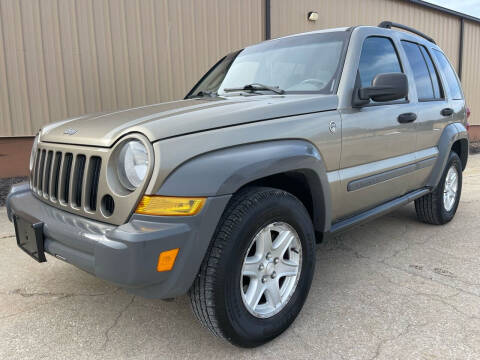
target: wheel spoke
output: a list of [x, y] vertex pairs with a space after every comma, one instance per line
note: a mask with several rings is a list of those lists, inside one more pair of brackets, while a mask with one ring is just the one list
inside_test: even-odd
[[282, 231], [275, 240], [273, 244], [273, 250], [276, 257], [282, 258], [284, 254], [294, 239], [295, 238], [293, 233], [287, 230], [288, 231]]
[[452, 190], [452, 191], [456, 193], [456, 192], [458, 188], [458, 177], [455, 177], [455, 178], [450, 186]]
[[263, 258], [267, 253], [271, 251], [272, 247], [272, 241], [271, 232], [269, 228], [267, 228], [263, 230], [257, 235], [256, 246], [256, 254], [259, 258]]
[[280, 277], [287, 276], [285, 277], [293, 276], [297, 275], [299, 266], [298, 264], [290, 260], [282, 259], [276, 268], [277, 270], [277, 276]]
[[451, 186], [449, 182], [446, 182], [445, 185], [445, 192], [447, 192], [447, 193], [451, 191]]
[[262, 282], [257, 279], [251, 281], [248, 287], [248, 289], [245, 295], [245, 298], [248, 305], [249, 306], [253, 309], [255, 309], [265, 291], [265, 286]]
[[275, 308], [281, 304], [281, 297], [278, 280], [273, 280], [268, 282], [268, 284], [266, 288], [265, 295], [267, 299], [268, 302]]
[[456, 172], [454, 171], [452, 171], [450, 179], [450, 183], [452, 183], [456, 180], [457, 176]]
[[245, 262], [242, 269], [242, 274], [243, 276], [254, 277], [254, 278], [258, 277], [258, 268], [260, 263], [256, 257], [248, 257], [245, 261]]

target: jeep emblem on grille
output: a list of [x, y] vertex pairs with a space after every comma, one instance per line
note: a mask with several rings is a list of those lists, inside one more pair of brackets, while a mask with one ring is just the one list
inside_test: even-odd
[[77, 133], [77, 130], [76, 130], [72, 128], [67, 128], [69, 129], [64, 130], [64, 134], [71, 135], [75, 135], [73, 134]]

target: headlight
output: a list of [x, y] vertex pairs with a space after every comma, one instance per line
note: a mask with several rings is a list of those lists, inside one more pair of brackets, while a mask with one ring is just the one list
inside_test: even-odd
[[134, 190], [141, 185], [147, 174], [148, 168], [148, 153], [146, 148], [139, 140], [131, 140], [124, 144], [119, 153], [117, 170], [120, 182], [126, 188], [133, 191]]
[[37, 151], [38, 143], [38, 135], [37, 135], [34, 140], [32, 147], [30, 159], [29, 165], [30, 173], [33, 169], [35, 157]]

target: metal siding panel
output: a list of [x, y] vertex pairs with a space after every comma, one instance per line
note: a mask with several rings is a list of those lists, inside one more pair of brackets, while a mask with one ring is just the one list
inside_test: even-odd
[[[85, 109], [82, 83], [81, 70], [76, 22], [76, 17], [75, 4], [74, 0], [57, 0], [59, 16], [59, 26], [61, 49], [63, 61], [67, 115], [69, 117], [85, 113]], [[55, 121], [59, 119], [50, 119], [50, 121]]]
[[143, 40], [140, 33], [141, 29], [141, 23], [139, 11], [139, 0], [125, 0], [124, 6], [125, 12], [126, 34], [126, 46], [129, 66], [132, 103], [133, 106], [140, 106], [146, 104], [146, 98], [143, 56]]
[[59, 26], [59, 14], [56, 0], [43, 0], [39, 2], [40, 8], [41, 28], [44, 66], [45, 70], [45, 85], [47, 93], [47, 102], [49, 110], [48, 119], [60, 119], [64, 118], [68, 115], [67, 111], [66, 94], [62, 53]]
[[29, 129], [35, 133], [41, 128], [45, 120], [49, 118], [48, 93], [46, 85], [46, 81], [44, 61], [42, 34], [40, 20], [40, 12], [38, 0], [28, 2], [20, 2], [20, 7], [22, 22], [22, 29], [24, 44], [24, 50], [25, 70], [30, 111], [30, 120]]
[[480, 96], [480, 73], [478, 70], [478, 60], [480, 57], [480, 24], [474, 23], [469, 21], [465, 21], [464, 34], [463, 61], [462, 88], [465, 94], [467, 104], [470, 108], [471, 114], [469, 121], [472, 125], [480, 125], [480, 105], [478, 99]]
[[[6, 47], [5, 44], [3, 32], [3, 20], [0, 15], [0, 135], [2, 134], [9, 135], [13, 134], [10, 108], [9, 95], [9, 90], [7, 80], [7, 74], [5, 52]], [[0, 3], [0, 13], [1, 11], [1, 1]]]
[[37, 0], [21, 2], [16, 0], [0, 0], [0, 136], [13, 136], [32, 135], [45, 124], [88, 112], [107, 111], [182, 98], [200, 77], [222, 56], [228, 52], [264, 40], [264, 3], [257, 0], [182, 0]]
[[167, 18], [169, 29], [169, 44], [177, 44], [171, 47], [171, 54], [172, 58], [171, 65], [171, 69], [174, 83], [173, 92], [173, 98], [178, 99], [183, 95], [182, 89], [185, 88], [186, 80], [186, 75], [184, 49], [184, 45], [185, 39], [183, 35], [184, 30], [183, 27], [184, 19], [179, 12], [179, 9], [181, 5], [179, 1], [167, 1], [168, 17], [170, 19], [177, 19], [173, 24]]
[[108, 0], [94, 0], [93, 5], [94, 22], [93, 24], [96, 37], [96, 48], [99, 83], [99, 87], [101, 102], [101, 110], [107, 111], [117, 109], [116, 83], [113, 54], [112, 35]]
[[11, 134], [5, 135], [29, 134], [34, 132], [31, 125], [30, 110], [30, 100], [29, 96], [26, 76], [22, 24], [20, 6], [20, 2], [13, 0], [2, 0], [0, 3], [0, 13], [2, 17], [3, 33], [5, 52], [5, 59], [6, 75], [8, 87], [8, 92], [12, 130]]
[[154, 1], [154, 10], [155, 14], [154, 18], [155, 24], [154, 22], [156, 37], [156, 43], [155, 41], [156, 51], [157, 65], [156, 65], [158, 76], [156, 79], [159, 84], [159, 97], [156, 99], [173, 100], [174, 76], [172, 73], [172, 52], [170, 44], [170, 36], [169, 17], [167, 9], [167, 0], [162, 0], [160, 1]]
[[[403, 1], [393, 0], [299, 0], [294, 1], [288, 0], [272, 0], [272, 38], [278, 37], [296, 33], [328, 28], [358, 25], [377, 25], [384, 20], [390, 20], [414, 27], [425, 33], [432, 35], [448, 56], [454, 66], [458, 66], [458, 54], [460, 22], [457, 17]], [[307, 20], [308, 11], [317, 11], [320, 19], [316, 22], [311, 22]]]
[[116, 81], [116, 95], [119, 109], [120, 108], [132, 107], [131, 83], [129, 67], [128, 49], [126, 41], [126, 32], [124, 3], [120, 0], [110, 0], [109, 3], [111, 29], [113, 49], [113, 65]]
[[156, 45], [157, 37], [156, 39], [155, 23], [154, 4], [152, 0], [142, 1], [139, 4], [141, 9], [139, 9], [141, 21], [141, 33], [143, 36], [142, 54], [143, 58], [143, 70], [145, 86], [145, 103], [152, 103], [159, 99], [160, 95], [158, 75], [158, 69], [157, 65], [158, 61], [158, 56]]
[[[226, 53], [263, 40], [265, 32], [264, 15], [264, 1], [250, 0], [48, 0], [22, 2], [15, 0], [0, 0], [0, 136], [32, 135], [44, 124], [87, 112], [106, 111], [182, 98], [204, 72]], [[361, 24], [375, 25], [386, 19], [414, 26], [434, 37], [445, 51], [454, 65], [458, 67], [459, 18], [403, 1], [391, 0], [271, 0], [272, 37], [323, 28]], [[464, 77], [464, 89], [472, 109], [472, 124], [476, 111], [473, 98], [480, 92], [474, 60], [479, 55], [480, 25], [469, 21], [466, 30]], [[307, 11], [319, 11], [320, 19], [315, 23], [306, 21]]]
[[76, 24], [78, 40], [79, 51], [78, 55], [80, 64], [81, 77], [85, 109], [84, 111], [88, 113], [97, 112], [100, 110], [100, 102], [101, 104], [98, 76], [98, 72], [97, 59], [95, 45], [95, 36], [93, 24], [92, 4], [91, 0], [75, 1]]

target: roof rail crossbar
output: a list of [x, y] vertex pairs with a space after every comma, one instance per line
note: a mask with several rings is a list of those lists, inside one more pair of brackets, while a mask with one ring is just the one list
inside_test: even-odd
[[389, 21], [382, 21], [378, 26], [378, 27], [383, 28], [390, 29], [393, 27], [405, 30], [415, 34], [422, 37], [427, 40], [433, 43], [433, 44], [437, 44], [436, 43], [433, 38], [432, 38], [425, 34], [411, 27], [397, 23]]

